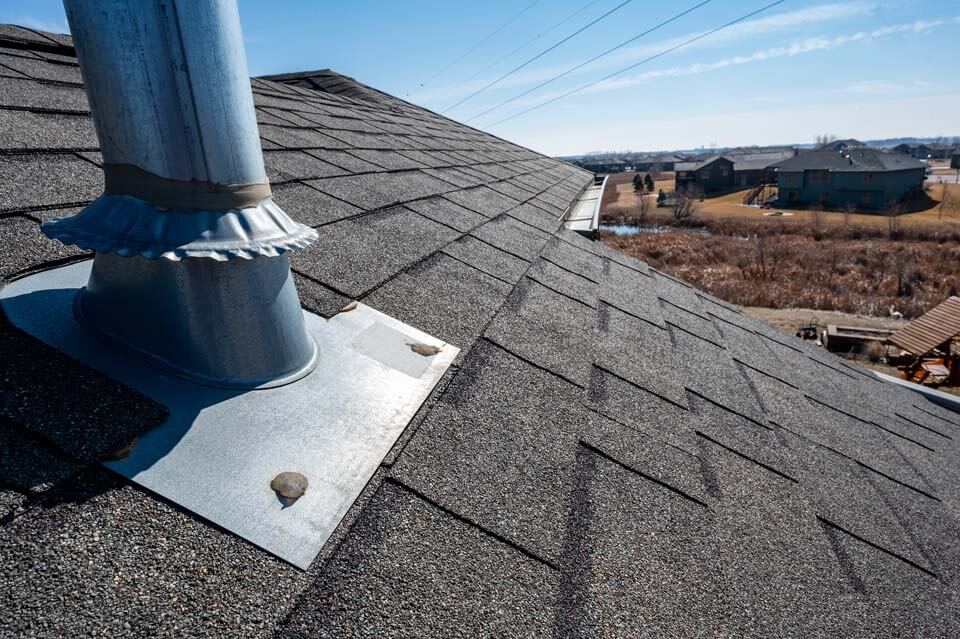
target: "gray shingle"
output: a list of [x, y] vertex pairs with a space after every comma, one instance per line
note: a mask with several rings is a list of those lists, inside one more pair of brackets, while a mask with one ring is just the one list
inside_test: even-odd
[[521, 282], [485, 332], [485, 336], [509, 351], [580, 386], [588, 384], [594, 339], [593, 334], [594, 310], [581, 303], [561, 295], [529, 279]]
[[480, 186], [472, 188], [460, 190], [450, 193], [450, 199], [457, 203], [486, 217], [491, 218], [515, 208], [519, 203], [518, 201], [500, 194], [485, 186]]
[[424, 168], [428, 165], [426, 165], [394, 151], [353, 149], [350, 153], [364, 160], [389, 170], [403, 170]]
[[596, 320], [596, 343], [592, 361], [599, 366], [635, 385], [650, 391], [680, 406], [686, 406], [686, 395], [684, 390], [681, 363], [675, 355], [666, 331], [605, 304], [600, 304]]
[[33, 113], [26, 111], [12, 111], [0, 109], [0, 150], [59, 149], [95, 149], [99, 147], [92, 121], [88, 116], [45, 113]]
[[528, 264], [522, 260], [504, 251], [470, 236], [464, 236], [443, 248], [444, 252], [486, 273], [505, 281], [513, 283], [518, 282], [528, 268]]
[[0, 245], [6, 247], [0, 255], [0, 279], [5, 279], [15, 274], [41, 266], [48, 262], [80, 255], [84, 253], [75, 247], [63, 245], [59, 242], [49, 239], [40, 232], [40, 224], [24, 217], [0, 218]]
[[511, 286], [442, 253], [437, 253], [384, 285], [365, 298], [364, 303], [425, 332], [463, 349], [470, 346], [510, 293]]
[[89, 111], [89, 107], [84, 90], [78, 87], [48, 84], [42, 84], [32, 80], [24, 79], [0, 78], [0, 106], [23, 108], [48, 109], [70, 111]]
[[154, 401], [83, 365], [4, 322], [0, 326], [0, 358], [4, 363], [4, 373], [0, 378], [0, 416], [5, 417], [52, 443], [72, 457], [86, 461], [92, 461], [131, 442], [134, 438], [157, 425], [166, 417], [166, 409]]
[[324, 227], [317, 242], [293, 254], [291, 263], [297, 270], [314, 279], [326, 283], [347, 296], [358, 298], [400, 271], [456, 238], [458, 233], [402, 207], [396, 207], [385, 211], [355, 219], [341, 221]]
[[41, 508], [33, 508], [0, 530], [0, 599], [6, 603], [0, 610], [0, 624], [15, 636], [83, 635], [95, 629], [117, 635], [148, 636], [171, 632], [217, 636], [269, 636], [291, 608], [310, 576], [207, 524], [103, 470], [94, 470], [68, 483]]
[[0, 54], [0, 65], [5, 66], [33, 79], [76, 84], [78, 85], [82, 82], [79, 67], [74, 65], [58, 64], [38, 59], [32, 59], [16, 56]]
[[735, 610], [725, 587], [725, 578], [717, 563], [718, 549], [710, 534], [711, 516], [707, 509], [594, 453], [586, 452], [579, 458], [579, 499], [568, 524], [567, 559], [562, 570], [560, 615], [557, 623], [565, 636], [625, 636], [646, 637], [679, 636], [690, 632], [703, 636], [723, 635]]
[[401, 488], [386, 483], [364, 512], [348, 539], [340, 546], [321, 576], [305, 595], [302, 602], [286, 622], [281, 637], [379, 637], [391, 635], [415, 636], [427, 631], [438, 636], [466, 635], [471, 636], [537, 636], [551, 633], [553, 622], [553, 608], [559, 580], [552, 570], [473, 527], [420, 500]]
[[[472, 235], [515, 256], [528, 261], [533, 260], [540, 252], [550, 237], [536, 228], [502, 215], [485, 223], [474, 230]], [[449, 194], [450, 199], [457, 201], [454, 194]]]
[[682, 370], [686, 379], [686, 387], [700, 395], [734, 412], [759, 422], [764, 419], [753, 390], [745, 382], [745, 377], [727, 352], [711, 343], [693, 336], [681, 330], [671, 329], [671, 334], [676, 348], [675, 357], [681, 362]]
[[272, 182], [281, 182], [295, 180], [303, 180], [348, 174], [348, 172], [338, 167], [318, 159], [302, 151], [264, 151], [263, 156], [268, 178]]
[[352, 203], [366, 210], [371, 210], [398, 203], [402, 203], [450, 191], [456, 188], [420, 171], [415, 170], [396, 173], [385, 173], [340, 177], [311, 181], [311, 185], [329, 194]]
[[547, 287], [579, 301], [586, 305], [593, 307], [597, 306], [598, 287], [596, 283], [561, 268], [553, 263], [541, 258], [534, 262], [528, 273], [528, 277]]
[[[585, 395], [586, 402], [592, 408], [616, 422], [654, 437], [692, 454], [697, 448], [694, 435], [697, 422], [694, 415], [686, 409], [686, 398], [683, 405], [675, 404], [598, 367], [594, 367], [591, 372], [590, 384]], [[653, 387], [657, 385], [647, 383]]]
[[0, 182], [0, 210], [21, 210], [44, 206], [84, 203], [92, 201], [102, 193], [103, 187], [102, 171], [91, 163], [69, 154], [23, 155], [0, 155], [0, 175], [5, 176]]
[[434, 197], [420, 200], [409, 203], [408, 207], [424, 216], [463, 232], [467, 232], [485, 221], [485, 218], [442, 197]]
[[382, 170], [379, 166], [361, 159], [345, 151], [325, 149], [311, 149], [304, 152], [343, 169], [348, 173], [355, 173], [378, 172]]
[[[439, 504], [553, 563], [560, 559], [577, 437], [584, 427], [586, 416], [578, 401], [578, 388], [485, 342], [472, 350], [460, 374], [455, 378], [447, 392], [449, 399], [436, 406], [393, 468], [393, 475]], [[522, 466], [515, 464], [517, 458], [527, 460]]]
[[297, 183], [290, 183], [273, 187], [273, 196], [277, 203], [294, 219], [309, 226], [317, 226], [363, 213], [364, 211], [352, 205], [327, 195], [305, 184]]

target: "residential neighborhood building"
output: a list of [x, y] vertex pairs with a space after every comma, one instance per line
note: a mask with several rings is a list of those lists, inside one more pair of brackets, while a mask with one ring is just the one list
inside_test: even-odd
[[595, 159], [589, 158], [584, 158], [573, 163], [584, 169], [596, 173], [619, 173], [625, 171], [628, 164], [624, 161], [619, 159], [607, 158], [599, 158]]
[[841, 151], [850, 148], [856, 148], [865, 147], [865, 143], [859, 140], [850, 138], [851, 139], [834, 140], [822, 146], [819, 150]]
[[703, 193], [712, 193], [732, 189], [734, 185], [734, 162], [723, 156], [717, 155], [698, 162], [684, 162], [675, 164], [675, 191], [693, 188]]
[[882, 209], [902, 199], [912, 191], [922, 187], [927, 166], [922, 162], [901, 154], [862, 147], [848, 149], [842, 152], [830, 151], [808, 151], [774, 165], [779, 193], [777, 202], [780, 206], [819, 204], [832, 207], [854, 204], [861, 208]]
[[893, 152], [902, 154], [919, 160], [936, 159], [948, 159], [958, 150], [955, 146], [947, 144], [938, 144], [934, 143], [926, 144], [922, 143], [918, 144], [908, 144], [904, 143], [896, 146], [891, 149]]
[[776, 163], [795, 156], [797, 152], [792, 146], [780, 149], [762, 150], [735, 150], [725, 153], [723, 156], [734, 161], [734, 184], [738, 187], [751, 187], [764, 182], [775, 182], [776, 174], [772, 167]]
[[686, 161], [684, 157], [674, 154], [664, 154], [640, 158], [631, 162], [634, 170], [639, 171], [648, 172], [656, 168], [662, 171], [675, 171], [675, 164]]
[[960, 169], [960, 153], [954, 153], [951, 157], [950, 167], [956, 169]]

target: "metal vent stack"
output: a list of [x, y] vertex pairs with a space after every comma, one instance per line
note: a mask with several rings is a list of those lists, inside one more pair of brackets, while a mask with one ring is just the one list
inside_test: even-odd
[[176, 374], [204, 384], [233, 388], [253, 388], [285, 384], [310, 372], [317, 363], [318, 349], [305, 327], [286, 252], [313, 242], [317, 233], [289, 218], [273, 201], [264, 167], [238, 12], [234, 0], [64, 0], [65, 7], [102, 150], [106, 185], [104, 194], [77, 216], [45, 223], [42, 230], [52, 238], [96, 252], [88, 284], [75, 298], [74, 309], [79, 320], [91, 331]]

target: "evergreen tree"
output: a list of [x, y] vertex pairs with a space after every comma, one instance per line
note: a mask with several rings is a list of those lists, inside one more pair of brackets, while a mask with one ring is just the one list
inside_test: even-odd
[[647, 191], [652, 192], [655, 187], [654, 181], [650, 173], [647, 173], [645, 177], [644, 183]]
[[639, 173], [635, 173], [633, 180], [633, 187], [635, 192], [642, 192], [644, 185]]

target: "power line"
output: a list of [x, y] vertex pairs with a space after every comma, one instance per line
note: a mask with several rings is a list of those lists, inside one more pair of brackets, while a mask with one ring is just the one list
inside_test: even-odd
[[776, 1], [727, 23], [681, 43], [668, 48], [658, 53], [592, 82], [586, 84], [539, 104], [489, 125], [487, 128], [496, 126], [526, 114], [614, 77], [677, 50], [754, 16], [782, 3], [787, 0], [776, 0]]
[[463, 54], [445, 66], [439, 71], [424, 82], [419, 85], [421, 89], [427, 84], [431, 82], [472, 53], [495, 36], [525, 13], [541, 0], [534, 0], [500, 26]]
[[496, 66], [501, 62], [508, 59], [540, 38], [550, 33], [556, 29], [587, 10], [594, 5], [601, 1], [599, 0], [593, 0], [587, 4], [553, 25], [546, 30], [538, 34], [521, 45], [495, 61], [479, 70], [473, 75], [465, 80], [463, 84], [471, 81], [484, 72]]
[[615, 7], [561, 40], [513, 69], [440, 113], [444, 114], [459, 106], [510, 76], [563, 44], [633, 1], [634, 0], [625, 0]]
[[678, 14], [615, 46], [594, 57], [563, 72], [533, 87], [465, 120], [468, 123], [517, 100], [554, 82], [620, 49], [694, 11], [707, 4], [713, 0], [704, 0], [698, 4]]

